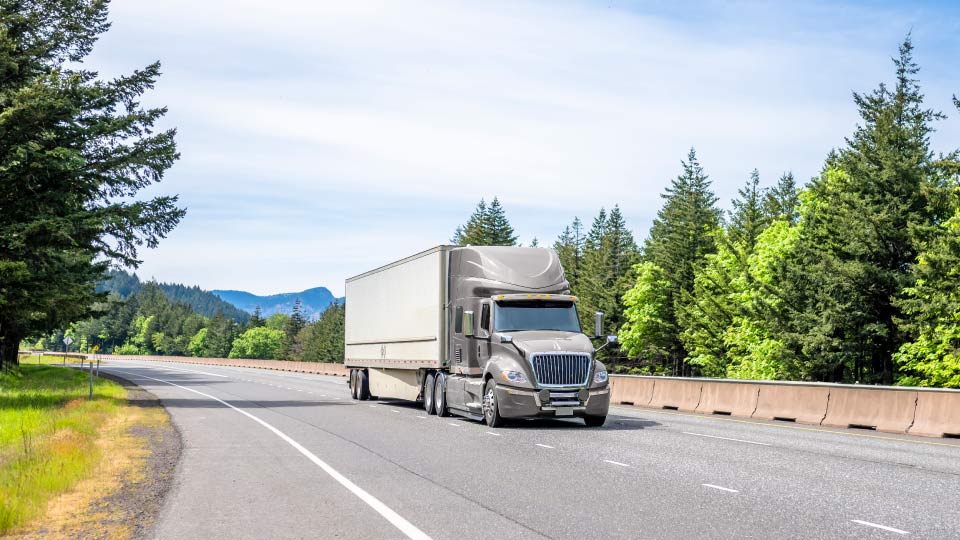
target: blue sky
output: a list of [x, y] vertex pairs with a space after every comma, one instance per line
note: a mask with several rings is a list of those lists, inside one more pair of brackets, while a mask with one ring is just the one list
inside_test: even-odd
[[829, 149], [842, 145], [858, 121], [850, 92], [870, 90], [893, 76], [890, 58], [908, 31], [912, 33], [928, 105], [949, 114], [932, 138], [936, 151], [960, 147], [960, 115], [949, 102], [960, 90], [960, 4], [952, 2], [722, 2], [406, 1], [116, 0], [111, 7], [112, 28], [86, 63], [104, 76], [119, 75], [160, 59], [165, 75], [143, 102], [170, 107], [164, 125], [177, 127], [182, 158], [151, 193], [178, 193], [189, 215], [159, 248], [143, 252], [140, 276], [196, 284], [207, 289], [241, 289], [262, 294], [324, 286], [342, 295], [344, 278], [446, 241], [482, 197], [499, 196], [522, 242], [551, 243], [575, 215], [588, 223], [602, 206], [620, 205], [638, 241], [642, 241], [661, 202], [660, 195], [693, 145], [725, 208], [754, 167], [767, 185], [788, 169], [804, 182], [817, 173]]

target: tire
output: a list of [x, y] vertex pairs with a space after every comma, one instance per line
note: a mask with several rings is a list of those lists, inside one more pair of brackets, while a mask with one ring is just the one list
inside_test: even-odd
[[505, 424], [505, 420], [500, 416], [496, 394], [496, 380], [489, 379], [484, 388], [484, 394], [482, 400], [482, 405], [484, 420], [489, 427], [500, 427]]
[[444, 373], [438, 373], [435, 378], [434, 401], [435, 412], [437, 416], [444, 417], [450, 416], [446, 401], [445, 390], [447, 378]]
[[584, 422], [587, 427], [599, 427], [604, 425], [606, 419], [606, 416], [585, 416], [583, 418]]
[[368, 373], [364, 370], [359, 370], [356, 379], [358, 390], [358, 399], [362, 401], [369, 400], [371, 397], [369, 389], [369, 378]]
[[350, 382], [351, 398], [355, 400], [358, 399], [357, 386], [357, 370], [351, 370], [350, 375]]
[[435, 377], [433, 372], [429, 372], [424, 383], [423, 392], [423, 400], [424, 408], [428, 415], [431, 415], [435, 413], [434, 395], [435, 385]]

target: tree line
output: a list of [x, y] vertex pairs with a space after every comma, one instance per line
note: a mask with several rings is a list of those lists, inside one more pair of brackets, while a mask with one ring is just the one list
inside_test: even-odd
[[[925, 106], [909, 35], [894, 58], [895, 82], [853, 97], [861, 120], [853, 133], [826, 157], [821, 173], [800, 187], [791, 172], [783, 173], [773, 185], [764, 186], [756, 169], [748, 177], [728, 213], [720, 209], [708, 174], [692, 148], [681, 165], [681, 172], [662, 193], [663, 203], [643, 244], [638, 247], [617, 206], [599, 212], [588, 228], [576, 217], [552, 244], [561, 259], [586, 328], [590, 328], [593, 311], [604, 311], [609, 330], [619, 333], [621, 343], [604, 351], [605, 359], [618, 371], [647, 374], [960, 387], [960, 207], [960, 153], [934, 154], [930, 141], [936, 123], [946, 116]], [[458, 229], [453, 242], [462, 245], [516, 245], [516, 236], [496, 198], [496, 206], [481, 203], [467, 224]]]
[[229, 358], [280, 359], [321, 362], [343, 362], [343, 335], [344, 305], [336, 302], [330, 305], [316, 321], [307, 320], [297, 299], [290, 315], [279, 313], [263, 319], [258, 308], [251, 316], [231, 317], [219, 311], [210, 317], [199, 314], [192, 306], [169, 295], [160, 284], [153, 281], [140, 284], [135, 292], [124, 298], [112, 290], [104, 305], [98, 307], [105, 315], [73, 323], [65, 330], [58, 330], [27, 346], [49, 350], [67, 350], [62, 338], [72, 337], [71, 350], [90, 353], [96, 344], [103, 353], [133, 355], [160, 355]]

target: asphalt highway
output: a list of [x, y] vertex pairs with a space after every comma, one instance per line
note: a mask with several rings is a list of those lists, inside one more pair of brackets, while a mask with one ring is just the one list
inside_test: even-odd
[[581, 539], [820, 538], [886, 539], [907, 537], [941, 539], [960, 538], [960, 440], [935, 439], [615, 406], [604, 428], [587, 428], [578, 420], [525, 421], [494, 430], [470, 419], [429, 417], [415, 403], [382, 401], [352, 402], [344, 378], [238, 368], [112, 360], [100, 369], [135, 382], [160, 398], [184, 438], [184, 451], [171, 492], [153, 533], [157, 539], [371, 538], [466, 539], [527, 538]]

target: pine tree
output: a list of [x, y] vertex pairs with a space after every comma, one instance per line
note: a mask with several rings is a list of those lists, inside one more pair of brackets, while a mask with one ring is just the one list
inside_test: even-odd
[[486, 232], [487, 236], [485, 245], [504, 246], [515, 246], [517, 238], [504, 210], [501, 205], [497, 197], [494, 198], [488, 209], [486, 219]]
[[295, 342], [297, 336], [307, 323], [302, 311], [302, 304], [301, 299], [297, 297], [292, 308], [291, 315], [286, 321], [284, 327], [284, 341], [282, 347], [282, 356], [286, 357], [290, 354]]
[[799, 193], [792, 172], [786, 172], [779, 178], [777, 186], [768, 189], [765, 193], [763, 204], [763, 213], [769, 220], [784, 220], [794, 226], [799, 218]]
[[755, 168], [744, 187], [738, 190], [739, 197], [732, 202], [734, 210], [731, 214], [731, 219], [728, 230], [731, 241], [742, 246], [746, 253], [751, 252], [759, 235], [769, 223], [769, 218], [764, 214], [763, 205], [763, 193], [759, 185], [759, 173]]
[[[720, 223], [721, 212], [716, 206], [717, 199], [711, 188], [711, 184], [698, 161], [695, 150], [691, 148], [686, 161], [682, 162], [683, 173], [675, 178], [662, 196], [665, 202], [654, 221], [643, 249], [643, 259], [654, 267], [648, 273], [659, 283], [667, 279], [670, 285], [665, 294], [652, 295], [639, 292], [626, 299], [626, 308], [633, 313], [657, 312], [663, 321], [661, 327], [673, 329], [671, 334], [656, 333], [665, 342], [655, 343], [634, 343], [629, 340], [638, 335], [633, 326], [639, 324], [639, 320], [628, 318], [621, 333], [631, 351], [660, 351], [657, 356], [639, 359], [652, 365], [655, 371], [667, 369], [676, 374], [691, 374], [691, 369], [685, 362], [687, 352], [679, 336], [678, 313], [692, 296], [696, 272], [705, 262], [705, 256], [716, 251], [714, 235]], [[649, 299], [666, 302], [665, 306], [643, 306], [629, 303]], [[638, 281], [636, 287], [649, 285]]]
[[539, 247], [539, 241], [537, 237], [535, 237], [531, 240], [529, 248], [530, 247]]
[[582, 230], [582, 223], [576, 216], [571, 225], [567, 226], [555, 242], [553, 248], [558, 254], [560, 262], [565, 271], [565, 275], [573, 294], [579, 294], [580, 284], [581, 263], [584, 251], [584, 238]]
[[155, 247], [180, 221], [186, 212], [176, 206], [177, 197], [142, 198], [141, 190], [159, 181], [178, 157], [173, 130], [155, 132], [154, 127], [167, 110], [142, 108], [138, 100], [159, 78], [160, 64], [152, 64], [132, 74], [107, 81], [98, 80], [96, 71], [78, 68], [91, 51], [99, 35], [108, 30], [107, 3], [72, 0], [0, 3], [0, 187], [0, 322], [0, 370], [17, 364], [17, 348], [25, 336], [45, 333], [101, 311], [106, 294], [94, 291], [109, 266], [137, 266], [139, 247]]
[[825, 173], [812, 182], [809, 215], [800, 217], [807, 225], [796, 250], [796, 260], [784, 282], [789, 288], [794, 313], [788, 333], [793, 347], [805, 357], [810, 378], [831, 381], [893, 382], [892, 355], [906, 339], [896, 322], [903, 316], [893, 300], [914, 284], [911, 270], [923, 241], [935, 230], [935, 224], [945, 219], [934, 197], [940, 187], [929, 141], [933, 122], [944, 116], [923, 106], [923, 96], [914, 75], [919, 71], [912, 57], [913, 46], [908, 35], [894, 60], [897, 81], [892, 89], [882, 84], [870, 94], [853, 94], [862, 122], [842, 150], [829, 156]]
[[482, 198], [466, 224], [458, 227], [451, 241], [454, 245], [491, 246], [515, 246], [517, 238], [498, 199], [494, 197], [493, 201], [488, 206]]
[[253, 313], [248, 321], [245, 329], [250, 329], [266, 325], [265, 324], [265, 320], [262, 316], [262, 310], [260, 305], [256, 305]]

